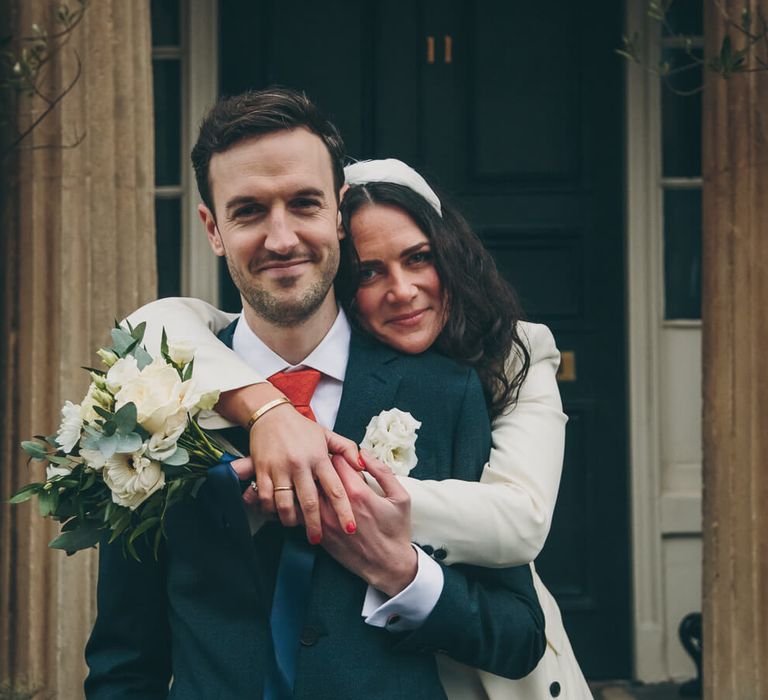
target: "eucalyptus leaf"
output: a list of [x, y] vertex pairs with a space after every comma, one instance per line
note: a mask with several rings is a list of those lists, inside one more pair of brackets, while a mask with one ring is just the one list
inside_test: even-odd
[[133, 338], [140, 343], [143, 339], [146, 328], [146, 322], [142, 322], [131, 329], [130, 333]]
[[113, 456], [116, 450], [118, 442], [118, 436], [114, 435], [103, 435], [98, 441], [97, 449], [101, 452], [103, 456], [107, 459]]
[[103, 434], [97, 431], [95, 435], [87, 435], [82, 438], [81, 446], [86, 449], [95, 450], [99, 450], [99, 444]]
[[141, 449], [142, 443], [141, 437], [135, 433], [131, 433], [127, 435], [116, 434], [117, 444], [116, 442], [115, 452], [119, 454], [128, 454], [136, 452]]
[[151, 364], [153, 359], [151, 355], [140, 345], [136, 345], [133, 350], [133, 354], [136, 359], [137, 365], [140, 370]]
[[111, 330], [111, 336], [114, 343], [114, 352], [120, 357], [124, 357], [127, 355], [137, 346], [138, 342], [131, 334], [131, 333], [122, 328], [118, 327]]
[[127, 435], [133, 432], [137, 421], [137, 410], [135, 405], [133, 402], [129, 402], [120, 408], [114, 415], [114, 420], [116, 424], [116, 431], [120, 434]]
[[99, 438], [102, 434], [100, 429], [96, 428], [89, 424], [85, 424], [83, 428], [84, 434], [90, 437]]
[[165, 465], [174, 466], [183, 466], [189, 462], [189, 454], [187, 450], [182, 447], [177, 447], [176, 451], [168, 458], [167, 458], [161, 462]]
[[112, 419], [115, 414], [109, 411], [98, 405], [94, 404], [93, 407], [94, 411], [100, 416], [108, 420]]

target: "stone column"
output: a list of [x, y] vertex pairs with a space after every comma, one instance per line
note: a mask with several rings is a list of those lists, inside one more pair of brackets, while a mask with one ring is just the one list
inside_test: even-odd
[[[704, 191], [703, 329], [704, 552], [703, 631], [705, 699], [751, 700], [768, 697], [768, 362], [765, 357], [768, 346], [768, 72], [762, 71], [736, 75], [727, 80], [709, 74], [704, 93], [703, 157]], [[717, 55], [725, 31], [722, 10], [738, 21], [747, 6], [755, 19], [768, 17], [768, 0], [706, 0], [705, 37], [708, 55]], [[728, 30], [737, 50], [744, 40], [736, 29]], [[765, 43], [758, 50], [765, 56]]]
[[[15, 489], [42, 473], [29, 468], [17, 444], [33, 434], [52, 434], [59, 423], [59, 407], [66, 398], [79, 402], [87, 386], [87, 374], [78, 367], [95, 363], [94, 350], [106, 341], [113, 321], [155, 296], [156, 283], [153, 189], [154, 184], [151, 50], [148, 1], [102, 0], [88, 3], [83, 22], [72, 31], [68, 45], [49, 65], [45, 91], [56, 95], [70, 83], [81, 65], [81, 75], [75, 86], [3, 166], [8, 179], [3, 189], [3, 323], [0, 335], [2, 354], [2, 424], [0, 497], [4, 502]], [[40, 697], [81, 698], [84, 673], [83, 649], [94, 616], [95, 552], [84, 552], [70, 558], [46, 548], [57, 528], [39, 518], [34, 503], [18, 506], [0, 505], [0, 685], [41, 690]], [[58, 4], [45, 0], [2, 0], [10, 13], [14, 37], [28, 34], [34, 22], [52, 32], [60, 29], [52, 17]], [[18, 98], [18, 123], [22, 129], [46, 107], [41, 97]]]

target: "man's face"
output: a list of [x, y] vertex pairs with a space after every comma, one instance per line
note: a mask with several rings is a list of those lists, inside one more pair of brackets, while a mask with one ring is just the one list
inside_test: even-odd
[[225, 256], [231, 276], [245, 303], [260, 317], [273, 325], [294, 326], [311, 317], [329, 295], [339, 264], [339, 240], [342, 236], [330, 157], [325, 145], [318, 136], [301, 127], [251, 138], [211, 157], [209, 175], [216, 216], [203, 204], [198, 208], [215, 255]]

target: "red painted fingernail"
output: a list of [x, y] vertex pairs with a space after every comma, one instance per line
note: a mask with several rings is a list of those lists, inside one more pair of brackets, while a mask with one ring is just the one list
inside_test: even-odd
[[353, 522], [349, 522], [346, 526], [346, 532], [350, 534], [354, 534], [356, 532], [357, 528], [356, 524]]
[[366, 464], [361, 454], [358, 454], [358, 463], [361, 468], [365, 468], [366, 466]]
[[310, 543], [313, 545], [318, 545], [321, 541], [322, 538], [321, 535], [312, 535], [310, 538]]

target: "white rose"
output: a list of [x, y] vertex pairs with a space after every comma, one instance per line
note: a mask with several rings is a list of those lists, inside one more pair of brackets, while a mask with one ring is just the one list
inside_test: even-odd
[[150, 439], [147, 446], [147, 454], [153, 459], [161, 462], [169, 458], [176, 452], [178, 440], [186, 428], [187, 424], [187, 413], [178, 413], [166, 422], [164, 429], [153, 434]]
[[66, 453], [70, 453], [79, 440], [83, 423], [80, 405], [74, 404], [67, 400], [61, 410], [62, 419], [57, 433], [56, 442]]
[[114, 503], [134, 510], [155, 492], [163, 488], [165, 484], [165, 476], [159, 463], [144, 456], [143, 450], [132, 455], [122, 454], [115, 454], [107, 460], [104, 469], [104, 480], [112, 492], [112, 499]]
[[114, 394], [120, 390], [123, 385], [137, 377], [140, 372], [135, 357], [130, 355], [116, 361], [109, 369], [106, 376], [106, 383], [108, 390]]
[[130, 402], [135, 404], [137, 411], [137, 418], [142, 427], [151, 434], [164, 431], [168, 421], [172, 421], [172, 425], [177, 425], [182, 413], [186, 415], [187, 409], [183, 402], [186, 397], [185, 390], [176, 370], [160, 357], [147, 366], [135, 377], [126, 382], [116, 394], [115, 409], [119, 410], [122, 406]]
[[189, 341], [178, 341], [177, 342], [169, 343], [168, 349], [168, 353], [172, 361], [178, 365], [185, 365], [192, 361], [194, 356], [195, 348]]
[[410, 414], [395, 408], [387, 411], [382, 411], [379, 415], [372, 418], [367, 427], [361, 447], [368, 450], [390, 467], [395, 474], [406, 476], [417, 465], [415, 446], [417, 436], [416, 431], [421, 427], [421, 423]]

